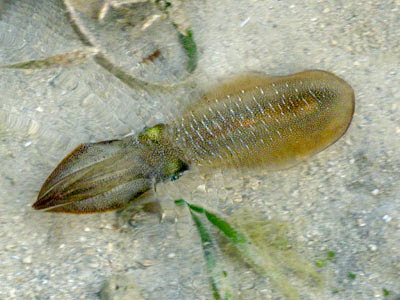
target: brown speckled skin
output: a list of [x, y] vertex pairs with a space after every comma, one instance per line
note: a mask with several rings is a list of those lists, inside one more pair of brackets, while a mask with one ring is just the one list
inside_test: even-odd
[[258, 74], [249, 74], [226, 83], [204, 97], [203, 101], [186, 114], [171, 127], [173, 139], [185, 154], [186, 160], [192, 163], [214, 166], [255, 166], [260, 165], [276, 168], [290, 166], [326, 148], [340, 138], [346, 131], [351, 121], [354, 110], [354, 92], [346, 82], [329, 72], [314, 70], [281, 77], [269, 77]]
[[276, 169], [292, 165], [324, 149], [339, 139], [346, 131], [351, 121], [354, 110], [354, 93], [350, 85], [332, 73], [316, 70], [312, 70], [291, 75], [278, 77], [270, 77], [260, 74], [247, 74], [230, 80], [213, 89], [185, 114], [169, 125], [157, 125], [135, 136], [128, 137], [124, 139], [81, 145], [63, 160], [45, 182], [33, 207], [53, 212], [85, 213], [106, 211], [123, 207], [135, 200], [142, 194], [151, 189], [155, 183], [171, 178], [176, 178], [192, 164], [203, 165], [211, 167], [246, 167], [263, 166]]
[[85, 144], [79, 146], [60, 163], [43, 184], [33, 208], [38, 209], [45, 209], [50, 212], [87, 213], [108, 211], [124, 207], [152, 188], [156, 183], [178, 175], [189, 167], [179, 158], [182, 154], [172, 149], [167, 140], [162, 138], [165, 125], [156, 125], [157, 132], [160, 136], [155, 139], [148, 138], [145, 130], [138, 135], [130, 136], [120, 140], [116, 140]]

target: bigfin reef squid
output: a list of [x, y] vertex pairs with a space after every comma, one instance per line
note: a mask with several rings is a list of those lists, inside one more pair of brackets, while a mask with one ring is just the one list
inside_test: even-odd
[[192, 166], [199, 165], [212, 168], [267, 167], [278, 169], [294, 165], [330, 146], [344, 134], [350, 125], [354, 111], [355, 101], [354, 92], [350, 85], [340, 78], [329, 72], [317, 70], [311, 70], [286, 76], [272, 77], [257, 73], [253, 73], [235, 77], [210, 90], [178, 118], [168, 124], [160, 124], [145, 129], [137, 134], [120, 139], [93, 143], [82, 144], [61, 161], [42, 186], [33, 208], [51, 212], [84, 213], [102, 212], [122, 208], [135, 201], [161, 181], [178, 179], [181, 174]]

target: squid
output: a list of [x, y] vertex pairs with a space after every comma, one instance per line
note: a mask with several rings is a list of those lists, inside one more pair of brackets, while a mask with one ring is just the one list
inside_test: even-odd
[[258, 73], [250, 73], [232, 78], [211, 89], [201, 97], [179, 117], [167, 124], [159, 124], [145, 129], [137, 134], [120, 139], [82, 144], [63, 159], [43, 184], [33, 208], [50, 212], [77, 213], [92, 213], [120, 209], [136, 202], [158, 183], [168, 180], [177, 180], [182, 173], [197, 165], [212, 168], [245, 168], [265, 167], [276, 169], [292, 166], [323, 150], [334, 143], [347, 131], [353, 116], [355, 105], [354, 91], [350, 85], [332, 73], [319, 70], [310, 70], [285, 76], [272, 77]]

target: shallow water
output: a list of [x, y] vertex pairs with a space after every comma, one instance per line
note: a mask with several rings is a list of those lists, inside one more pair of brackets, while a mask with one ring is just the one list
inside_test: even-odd
[[[134, 43], [124, 38], [123, 47], [118, 47], [118, 35], [113, 42], [98, 34], [99, 47], [114, 64], [118, 63], [131, 76], [138, 79], [136, 88], [127, 85], [91, 58], [77, 65], [40, 70], [0, 69], [0, 227], [0, 299], [98, 299], [97, 294], [109, 275], [129, 273], [145, 299], [211, 299], [197, 234], [187, 214], [178, 210], [178, 223], [174, 223], [175, 214], [171, 199], [182, 198], [227, 214], [244, 207], [258, 211], [267, 219], [289, 222], [300, 250], [311, 261], [318, 261], [328, 249], [336, 252], [336, 259], [320, 270], [327, 279], [326, 288], [316, 291], [306, 286], [301, 289], [302, 299], [383, 299], [382, 288], [390, 290], [392, 295], [399, 292], [398, 274], [400, 270], [400, 209], [399, 186], [400, 172], [399, 66], [400, 56], [399, 3], [384, 1], [378, 6], [372, 2], [339, 4], [306, 1], [301, 6], [273, 1], [252, 1], [243, 5], [241, 1], [196, 1], [180, 4], [179, 10], [193, 31], [199, 52], [198, 68], [189, 76], [181, 66], [185, 64], [172, 28], [158, 23], [149, 32], [141, 31]], [[59, 161], [80, 143], [121, 137], [144, 127], [172, 119], [192, 98], [187, 95], [230, 75], [248, 71], [259, 71], [272, 75], [282, 75], [313, 68], [328, 70], [342, 77], [352, 85], [356, 94], [356, 113], [350, 129], [339, 142], [305, 163], [287, 170], [272, 172], [263, 169], [214, 172], [193, 171], [177, 181], [158, 187], [157, 196], [163, 200], [167, 214], [166, 222], [159, 224], [157, 217], [143, 217], [133, 230], [116, 213], [76, 216], [35, 212], [31, 207], [43, 182]], [[61, 1], [0, 1], [0, 66], [60, 54], [87, 47], [72, 29]], [[242, 266], [233, 265], [238, 269], [238, 289], [243, 299], [276, 299], [279, 294], [270, 284]], [[159, 46], [163, 57], [151, 65], [139, 62]], [[179, 84], [174, 89], [140, 85], [143, 81], [164, 85]], [[197, 89], [179, 83], [198, 83]], [[349, 279], [348, 273], [357, 274], [355, 279]]]

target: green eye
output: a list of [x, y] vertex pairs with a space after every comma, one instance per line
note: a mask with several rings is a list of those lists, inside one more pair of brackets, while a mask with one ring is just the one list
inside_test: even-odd
[[180, 178], [181, 174], [182, 173], [187, 170], [188, 170], [188, 165], [182, 161], [178, 159], [174, 159], [166, 164], [164, 175], [165, 174], [166, 175], [165, 178], [170, 178], [172, 182]]
[[139, 137], [139, 139], [149, 140], [155, 142], [160, 141], [163, 135], [163, 133], [165, 126], [164, 124], [159, 124], [152, 127], [144, 129], [140, 134]]
[[181, 175], [180, 173], [176, 174], [175, 174], [170, 177], [171, 182], [172, 181], [175, 181], [179, 179]]

